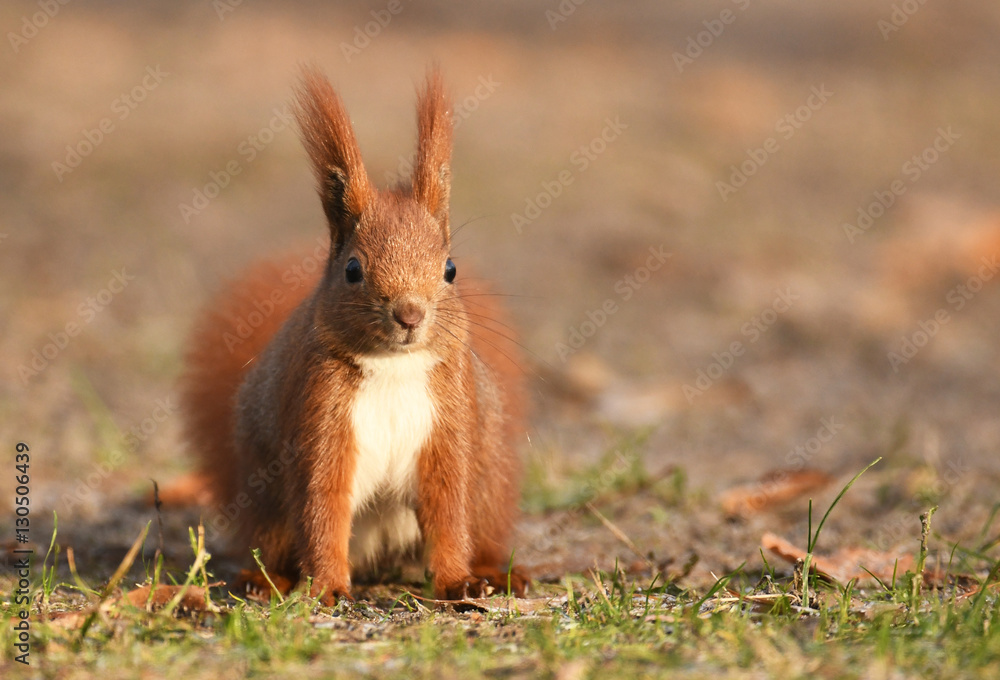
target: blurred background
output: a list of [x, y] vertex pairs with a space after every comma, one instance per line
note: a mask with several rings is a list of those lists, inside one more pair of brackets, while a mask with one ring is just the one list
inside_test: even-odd
[[[702, 581], [741, 564], [760, 565], [759, 538], [767, 529], [804, 543], [806, 501], [727, 518], [724, 493], [745, 483], [764, 496], [805, 468], [828, 479], [811, 494], [822, 509], [855, 472], [884, 455], [830, 518], [824, 541], [888, 549], [917, 544], [920, 512], [936, 503], [939, 544], [989, 539], [1000, 468], [1000, 264], [1000, 88], [1000, 5], [983, 0], [922, 3], [918, 0], [610, 2], [599, 0], [487, 3], [385, 1], [328, 3], [213, 0], [139, 3], [5, 2], [0, 10], [0, 445], [30, 444], [34, 541], [46, 544], [53, 509], [60, 514], [60, 538], [88, 565], [83, 546], [126, 547], [152, 513], [135, 499], [192, 468], [176, 411], [175, 385], [186, 335], [201, 304], [253, 259], [325, 239], [325, 224], [306, 160], [287, 111], [299, 64], [313, 60], [327, 72], [348, 104], [371, 177], [382, 186], [405, 176], [415, 144], [414, 91], [429, 63], [440, 62], [457, 106], [451, 220], [461, 226], [454, 255], [506, 293], [520, 336], [534, 404], [524, 451], [528, 473], [518, 558], [545, 576], [650, 554], [661, 563], [701, 560], [689, 578]], [[597, 499], [604, 517], [634, 542], [634, 551], [580, 504]], [[14, 497], [13, 470], [0, 474], [0, 499]]]

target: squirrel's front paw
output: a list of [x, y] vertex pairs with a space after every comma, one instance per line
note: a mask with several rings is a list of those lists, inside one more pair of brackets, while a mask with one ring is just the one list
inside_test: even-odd
[[309, 592], [310, 596], [318, 599], [321, 605], [330, 607], [334, 607], [341, 601], [345, 600], [349, 602], [355, 602], [348, 587], [340, 587], [329, 584], [324, 584], [313, 581]]
[[497, 594], [509, 594], [519, 598], [525, 598], [531, 583], [531, 577], [527, 570], [519, 566], [513, 566], [506, 570], [487, 565], [477, 565], [472, 568], [473, 577], [480, 579], [485, 582], [488, 595]]
[[492, 589], [485, 580], [470, 575], [460, 581], [448, 584], [437, 584], [435, 587], [435, 598], [439, 600], [459, 601], [471, 598], [476, 598], [487, 597]]
[[239, 574], [236, 579], [232, 590], [240, 595], [261, 603], [269, 602], [273, 594], [286, 595], [291, 591], [293, 585], [292, 581], [279, 574], [270, 574], [270, 580], [258, 569], [251, 570], [243, 569]]

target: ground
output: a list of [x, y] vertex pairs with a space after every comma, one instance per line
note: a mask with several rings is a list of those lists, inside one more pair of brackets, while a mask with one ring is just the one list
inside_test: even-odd
[[[429, 614], [394, 590], [372, 592], [368, 610], [310, 613], [307, 602], [216, 619], [100, 619], [91, 646], [40, 633], [33, 654], [47, 677], [100, 666], [101, 650], [132, 649], [135, 667], [161, 662], [175, 637], [183, 663], [204, 664], [213, 643], [226, 648], [214, 673], [279, 672], [328, 658], [327, 638], [357, 641], [342, 648], [354, 673], [391, 673], [400, 659], [456, 674], [500, 662], [501, 674], [585, 676], [607, 668], [681, 668], [695, 678], [735, 666], [750, 674], [805, 674], [817, 660], [848, 675], [897, 677], [950, 668], [948, 659], [924, 660], [920, 639], [934, 630], [905, 617], [885, 629], [917, 639], [903, 660], [853, 613], [838, 626], [824, 618], [697, 618], [684, 609], [732, 572], [740, 593], [772, 570], [780, 588], [791, 589], [793, 565], [760, 548], [768, 532], [805, 549], [817, 521], [852, 477], [880, 456], [831, 512], [815, 551], [867, 549], [892, 559], [918, 556], [922, 513], [937, 505], [927, 543], [927, 571], [985, 579], [997, 556], [996, 491], [1000, 475], [1000, 296], [995, 275], [1000, 268], [1000, 102], [995, 77], [1000, 12], [988, 1], [806, 3], [702, 2], [422, 3], [244, 3], [206, 0], [176, 3], [6, 3], [0, 11], [0, 173], [0, 438], [11, 471], [0, 475], [0, 542], [14, 563], [15, 445], [30, 447], [31, 546], [44, 553], [58, 514], [58, 582], [74, 583], [64, 556], [72, 546], [80, 575], [91, 588], [105, 585], [145, 525], [154, 520], [145, 548], [120, 588], [143, 581], [162, 539], [147, 494], [192, 468], [175, 404], [183, 344], [197, 311], [217, 288], [257, 257], [323, 242], [323, 218], [287, 107], [299, 63], [314, 61], [329, 74], [347, 101], [372, 178], [385, 185], [405, 174], [414, 139], [413, 92], [428, 63], [440, 62], [457, 104], [452, 201], [459, 270], [469, 264], [506, 294], [522, 346], [532, 414], [522, 449], [528, 474], [514, 556], [534, 573], [544, 612]], [[594, 609], [563, 598], [575, 591], [596, 599], [615, 582], [657, 593], [655, 611], [639, 615], [623, 604], [595, 624]], [[166, 563], [182, 580], [193, 560], [186, 531], [200, 520], [198, 512], [167, 510], [160, 517]], [[241, 563], [211, 539], [209, 572], [227, 579]], [[996, 669], [996, 642], [980, 629], [975, 668]], [[281, 655], [258, 644], [273, 619], [286, 622]], [[606, 623], [612, 638], [586, 637]], [[15, 668], [6, 637], [2, 664]]]

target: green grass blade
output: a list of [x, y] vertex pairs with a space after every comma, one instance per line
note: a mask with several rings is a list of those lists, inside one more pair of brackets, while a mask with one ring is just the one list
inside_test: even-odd
[[[812, 553], [814, 550], [823, 527], [827, 519], [834, 508], [846, 493], [861, 476], [868, 470], [882, 460], [880, 456], [855, 475], [840, 492], [831, 504], [822, 518], [816, 529], [815, 536], [811, 532], [811, 511], [810, 514], [810, 538], [807, 552]], [[810, 511], [811, 509], [811, 500], [810, 502]]]

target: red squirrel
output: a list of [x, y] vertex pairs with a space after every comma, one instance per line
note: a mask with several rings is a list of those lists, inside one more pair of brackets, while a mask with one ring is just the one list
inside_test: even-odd
[[[328, 80], [316, 68], [305, 68], [296, 95], [296, 118], [315, 176], [331, 239], [328, 257], [310, 285], [290, 291], [285, 279], [296, 259], [266, 261], [253, 267], [207, 306], [190, 340], [181, 390], [187, 435], [201, 457], [201, 468], [216, 503], [227, 504], [238, 498], [246, 505], [237, 519], [239, 547], [259, 549], [271, 580], [291, 585], [311, 578], [311, 592], [328, 604], [351, 596], [352, 579], [404, 555], [424, 555], [437, 599], [454, 600], [508, 588], [522, 596], [529, 579], [520, 569], [509, 570], [512, 533], [517, 513], [521, 467], [515, 443], [523, 433], [521, 376], [508, 343], [500, 344], [510, 333], [493, 296], [468, 286], [452, 261], [449, 210], [452, 111], [438, 69], [431, 70], [417, 100], [418, 150], [410, 184], [380, 191], [369, 181], [346, 108]], [[235, 322], [255, 311], [260, 322], [242, 342], [232, 343]]]

